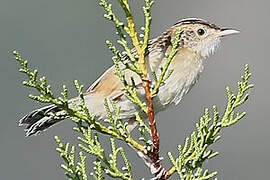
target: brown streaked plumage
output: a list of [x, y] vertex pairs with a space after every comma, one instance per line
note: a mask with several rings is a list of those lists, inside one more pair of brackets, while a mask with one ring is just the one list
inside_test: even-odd
[[[191, 88], [196, 82], [203, 69], [203, 60], [215, 51], [220, 41], [221, 37], [231, 34], [238, 33], [238, 31], [231, 29], [222, 29], [215, 25], [201, 19], [189, 18], [180, 21], [174, 25], [160, 36], [150, 41], [146, 53], [146, 59], [148, 64], [149, 72], [154, 71], [159, 77], [160, 73], [160, 69], [166, 61], [166, 55], [170, 53], [172, 47], [171, 44], [171, 40], [175, 37], [177, 29], [180, 28], [184, 31], [181, 36], [179, 50], [178, 52], [172, 61], [169, 68], [174, 70], [172, 74], [160, 88], [159, 92], [153, 99], [155, 111], [158, 112], [170, 107], [171, 104], [178, 104], [186, 93], [187, 94]], [[98, 118], [102, 120], [106, 119], [106, 112], [103, 103], [105, 98], [112, 98], [116, 100], [117, 105], [121, 106], [121, 117], [129, 123], [127, 128], [131, 131], [136, 126], [136, 122], [134, 120], [134, 114], [140, 110], [136, 105], [131, 102], [124, 96], [123, 86], [120, 80], [114, 73], [114, 67], [112, 66], [96, 81], [91, 85], [84, 95], [87, 106], [91, 113], [95, 114]], [[31, 112], [20, 120], [20, 125], [26, 125], [26, 137], [35, 134], [48, 128], [61, 120], [53, 120], [45, 116], [49, 112], [61, 113], [64, 111], [53, 105], [50, 105]], [[133, 72], [129, 70], [125, 70], [125, 75], [127, 80], [133, 77], [137, 86], [137, 90], [140, 97], [144, 98], [144, 91], [140, 84], [141, 84], [140, 78]], [[74, 98], [69, 101], [75, 103], [79, 101], [79, 98]], [[152, 83], [155, 83], [151, 75], [153, 73], [149, 73], [149, 78], [152, 79]], [[129, 61], [128, 56], [125, 60]]]

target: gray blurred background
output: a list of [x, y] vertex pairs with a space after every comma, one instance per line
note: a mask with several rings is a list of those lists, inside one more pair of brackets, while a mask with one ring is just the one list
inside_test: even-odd
[[[62, 161], [55, 150], [56, 146], [52, 137], [56, 135], [76, 145], [75, 134], [71, 129], [73, 125], [70, 120], [58, 125], [39, 136], [25, 138], [23, 128], [18, 127], [18, 120], [26, 113], [42, 105], [26, 98], [29, 92], [35, 93], [28, 88], [23, 87], [21, 83], [25, 77], [17, 71], [19, 66], [12, 58], [11, 50], [16, 49], [20, 51], [24, 57], [30, 61], [30, 65], [39, 69], [42, 74], [46, 75], [56, 92], [60, 91], [62, 83], [68, 85], [71, 97], [76, 94], [72, 84], [73, 80], [77, 79], [87, 86], [95, 80], [108, 67], [112, 64], [110, 59], [111, 54], [104, 44], [105, 39], [115, 40], [114, 28], [111, 23], [103, 19], [103, 9], [97, 5], [99, 1], [89, 0], [0, 0], [0, 55], [1, 59], [0, 72], [1, 91], [0, 96], [1, 101], [0, 138], [0, 179], [17, 180], [62, 180], [66, 179], [64, 172], [59, 166]], [[205, 63], [205, 70], [199, 82], [185, 98], [180, 105], [157, 116], [158, 125], [160, 130], [161, 146], [162, 155], [167, 159], [166, 151], [176, 152], [176, 146], [183, 143], [185, 137], [189, 136], [205, 107], [210, 107], [215, 103], [222, 112], [225, 105], [225, 86], [228, 85], [235, 90], [236, 84], [242, 72], [244, 64], [249, 63], [253, 74], [251, 81], [257, 86], [251, 91], [251, 98], [243, 108], [248, 112], [248, 116], [238, 124], [222, 131], [222, 139], [214, 148], [221, 153], [217, 158], [207, 162], [206, 166], [211, 171], [218, 170], [220, 179], [240, 180], [253, 179], [269, 179], [270, 162], [269, 101], [270, 86], [268, 82], [270, 74], [269, 69], [270, 14], [269, 9], [270, 2], [266, 0], [226, 0], [221, 1], [207, 0], [202, 1], [188, 0], [165, 0], [157, 1], [153, 8], [152, 37], [157, 36], [181, 18], [190, 17], [199, 17], [210, 21], [220, 26], [231, 27], [241, 30], [241, 34], [224, 39], [221, 49]], [[145, 177], [149, 179], [149, 171], [131, 149], [127, 148], [130, 159], [133, 164], [135, 179]], [[136, 12], [137, 24], [143, 24], [142, 14], [139, 10], [144, 0], [138, 0], [132, 3]], [[164, 163], [165, 167], [170, 167], [166, 159]], [[90, 169], [92, 164], [88, 162]], [[115, 6], [116, 11], [120, 9]], [[172, 179], [176, 179], [175, 175]]]

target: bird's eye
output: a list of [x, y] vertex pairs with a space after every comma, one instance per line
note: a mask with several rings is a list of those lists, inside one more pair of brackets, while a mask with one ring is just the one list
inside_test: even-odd
[[197, 32], [200, 36], [204, 35], [205, 33], [204, 29], [198, 29]]

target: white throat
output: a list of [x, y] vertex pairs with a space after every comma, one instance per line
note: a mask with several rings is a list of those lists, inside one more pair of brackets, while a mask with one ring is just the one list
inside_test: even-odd
[[220, 38], [216, 38], [218, 39], [215, 39], [203, 42], [199, 44], [197, 48], [200, 53], [200, 54], [203, 58], [207, 58], [208, 57], [216, 51], [219, 46], [220, 42]]

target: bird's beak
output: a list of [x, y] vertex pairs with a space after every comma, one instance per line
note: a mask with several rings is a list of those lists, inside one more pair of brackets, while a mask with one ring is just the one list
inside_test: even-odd
[[236, 34], [240, 33], [240, 31], [230, 28], [222, 28], [218, 34], [219, 37], [228, 36], [226, 35]]

